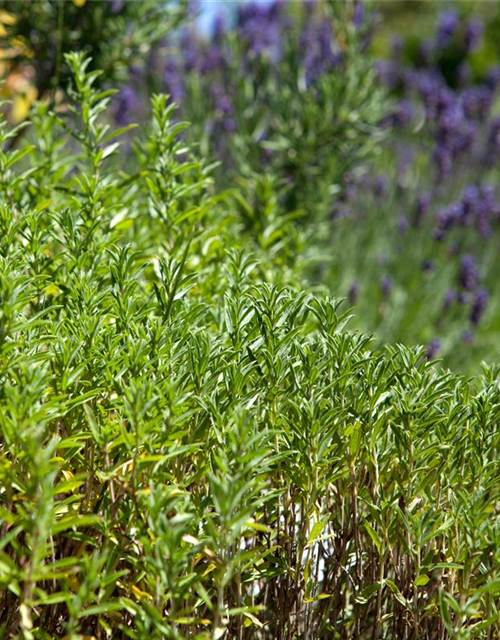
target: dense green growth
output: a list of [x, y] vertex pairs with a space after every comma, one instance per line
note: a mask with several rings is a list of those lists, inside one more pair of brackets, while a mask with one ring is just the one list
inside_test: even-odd
[[39, 105], [33, 119], [32, 146], [6, 152], [4, 143], [17, 133], [1, 123], [0, 184], [0, 637], [9, 639], [156, 638], [318, 639], [323, 638], [492, 638], [499, 630], [499, 371], [491, 368], [476, 382], [436, 370], [419, 351], [397, 346], [374, 353], [368, 337], [352, 331], [334, 300], [304, 291], [287, 258], [286, 225], [269, 225], [258, 238], [248, 234], [228, 203], [231, 194], [216, 194], [207, 167], [178, 138], [186, 125], [177, 121], [165, 97], [153, 97], [154, 118], [148, 137], [136, 144], [137, 172], [120, 171], [118, 136], [101, 123], [109, 96], [91, 88], [97, 74], [86, 72], [82, 56], [68, 57], [75, 76], [72, 112], [64, 118]]

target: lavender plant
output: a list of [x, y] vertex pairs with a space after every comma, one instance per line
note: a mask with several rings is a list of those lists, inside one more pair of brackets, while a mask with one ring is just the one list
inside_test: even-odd
[[365, 51], [370, 35], [370, 20], [364, 17], [362, 6], [355, 3], [292, 3], [277, 1], [268, 3], [249, 2], [237, 6], [234, 25], [222, 13], [217, 19], [212, 36], [207, 40], [198, 33], [195, 26], [184, 30], [168, 43], [164, 54], [159, 56], [153, 72], [157, 76], [156, 84], [179, 104], [182, 115], [193, 124], [192, 132], [203, 153], [216, 156], [222, 164], [216, 176], [223, 186], [238, 186], [251, 197], [262, 174], [271, 175], [283, 215], [298, 211], [319, 221], [326, 217], [335, 198], [343, 174], [372, 153], [381, 133], [379, 124], [384, 112], [383, 89], [376, 83], [374, 70]]
[[[495, 357], [499, 347], [494, 239], [500, 213], [496, 183], [499, 162], [497, 97], [498, 69], [483, 62], [482, 38], [485, 26], [477, 16], [450, 9], [441, 13], [433, 36], [405, 41], [396, 36], [391, 56], [375, 65], [368, 52], [376, 20], [361, 4], [272, 2], [243, 4], [237, 9], [234, 23], [219, 17], [212, 36], [206, 40], [194, 29], [184, 29], [159, 56], [151, 74], [180, 106], [180, 112], [194, 123], [191, 131], [203, 154], [214, 154], [221, 163], [214, 176], [219, 185], [237, 187], [236, 208], [246, 231], [251, 232], [264, 251], [270, 249], [266, 239], [280, 233], [279, 243], [289, 246], [288, 264], [305, 267], [310, 283], [327, 286], [333, 293], [347, 297], [356, 308], [359, 327], [376, 334], [379, 344], [400, 341], [407, 344], [427, 344], [429, 357], [443, 356], [447, 365], [477, 372], [481, 359]], [[142, 81], [138, 78], [121, 92], [120, 123], [132, 118]], [[464, 267], [475, 273], [473, 286], [463, 286]], [[384, 92], [391, 93], [395, 106], [390, 112]]]
[[[138, 171], [125, 171], [118, 135], [105, 121], [111, 95], [98, 89], [97, 76], [81, 53], [66, 57], [73, 74], [70, 111], [52, 113], [46, 104], [38, 104], [21, 148], [12, 150], [5, 143], [18, 133], [0, 121], [0, 636], [8, 639], [278, 638], [282, 640], [332, 638], [491, 638], [499, 633], [498, 477], [499, 367], [485, 368], [482, 377], [470, 380], [437, 370], [422, 350], [400, 346], [372, 352], [369, 337], [352, 330], [335, 301], [302, 288], [296, 273], [281, 262], [279, 242], [266, 252], [223, 203], [209, 168], [180, 137], [183, 128], [166, 96], [153, 97], [151, 127], [137, 139]], [[475, 278], [464, 264], [464, 283], [473, 287]]]
[[498, 67], [481, 64], [483, 24], [477, 17], [461, 17], [457, 11], [447, 10], [440, 16], [434, 36], [416, 44], [395, 38], [391, 58], [378, 64], [381, 81], [392, 91], [396, 102], [394, 111], [387, 121], [389, 132], [385, 154], [363, 175], [350, 175], [344, 201], [336, 208], [331, 231], [332, 267], [323, 275], [333, 288], [338, 287], [357, 307], [357, 316], [364, 328], [376, 332], [381, 342], [388, 340], [428, 344], [430, 356], [443, 356], [448, 364], [476, 371], [482, 358], [493, 360], [498, 352], [498, 298], [495, 251], [499, 228], [500, 204], [497, 186], [498, 168]]

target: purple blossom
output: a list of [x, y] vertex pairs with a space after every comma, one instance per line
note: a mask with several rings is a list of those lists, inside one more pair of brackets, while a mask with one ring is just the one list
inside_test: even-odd
[[480, 288], [476, 293], [470, 315], [470, 321], [474, 326], [478, 326], [483, 316], [487, 306], [489, 298], [488, 293], [485, 288]]
[[478, 128], [476, 124], [466, 118], [462, 104], [456, 94], [433, 78], [425, 75], [420, 82], [420, 87], [427, 113], [427, 119], [435, 125], [434, 134], [435, 146], [433, 154], [433, 158], [437, 165], [438, 170], [437, 179], [441, 180], [451, 173], [455, 161], [470, 151], [477, 137]]
[[239, 28], [241, 37], [246, 43], [248, 51], [251, 55], [259, 56], [265, 53], [269, 54], [275, 60], [279, 57], [281, 40], [281, 36], [282, 2], [276, 1], [266, 5], [256, 2], [250, 2], [239, 6], [237, 16], [237, 27]]
[[443, 240], [445, 233], [461, 219], [463, 214], [463, 208], [461, 203], [453, 203], [440, 209], [437, 214], [437, 221], [434, 233], [434, 238], [437, 240]]
[[500, 213], [499, 203], [496, 198], [494, 188], [490, 185], [483, 185], [479, 191], [479, 196], [476, 207], [475, 216], [476, 227], [480, 236], [483, 238], [488, 238], [491, 234], [491, 221], [494, 219], [499, 217]]
[[497, 117], [491, 122], [487, 136], [484, 160], [484, 164], [488, 167], [493, 167], [497, 162], [500, 156], [500, 117]]
[[115, 114], [116, 121], [121, 127], [131, 123], [133, 112], [139, 107], [139, 99], [137, 93], [130, 85], [125, 85], [120, 91], [117, 98], [117, 104]]
[[392, 90], [396, 89], [402, 80], [400, 65], [393, 61], [378, 60], [375, 64], [375, 68], [383, 85]]
[[191, 29], [185, 29], [181, 38], [181, 45], [185, 70], [191, 72], [199, 69], [200, 68], [203, 55], [200, 49], [200, 46], [198, 38], [195, 32]]
[[469, 330], [465, 330], [462, 334], [461, 338], [463, 343], [471, 345], [474, 341], [474, 334]]
[[408, 230], [409, 226], [408, 217], [404, 215], [400, 215], [398, 219], [397, 228], [400, 235], [404, 236]]
[[171, 55], [166, 59], [163, 76], [163, 83], [165, 92], [169, 94], [171, 100], [179, 104], [183, 100], [185, 90], [184, 86], [183, 75], [178, 58]]
[[457, 12], [453, 10], [446, 10], [441, 15], [438, 26], [436, 42], [439, 48], [444, 48], [448, 46], [452, 37], [454, 36], [458, 29], [460, 24], [460, 20]]
[[382, 294], [384, 298], [388, 298], [391, 292], [393, 284], [393, 280], [390, 276], [386, 275], [381, 279], [380, 286]]
[[466, 291], [471, 291], [475, 289], [479, 281], [479, 274], [475, 260], [472, 255], [465, 255], [462, 259], [459, 277], [459, 281], [462, 288]]
[[473, 185], [471, 185], [466, 188], [462, 197], [462, 212], [461, 221], [463, 225], [468, 225], [474, 217], [479, 197], [479, 191], [477, 187]]
[[484, 24], [482, 20], [478, 18], [472, 18], [467, 21], [465, 28], [465, 44], [467, 51], [473, 51], [479, 48], [484, 30]]
[[210, 91], [214, 108], [224, 131], [228, 132], [232, 132], [236, 130], [236, 122], [234, 118], [234, 107], [232, 101], [225, 91], [224, 87], [220, 84], [213, 84]]
[[430, 343], [428, 343], [426, 350], [426, 356], [428, 360], [432, 360], [436, 358], [441, 347], [441, 342], [438, 338], [434, 338]]
[[362, 28], [365, 14], [364, 9], [365, 9], [362, 0], [357, 0], [355, 3], [353, 18], [353, 23], [357, 32]]
[[315, 83], [323, 74], [329, 72], [337, 66], [341, 59], [340, 53], [334, 50], [334, 37], [330, 20], [326, 19], [319, 21], [308, 21], [300, 37], [299, 48], [300, 54], [304, 61], [306, 86], [309, 87]]
[[200, 62], [200, 72], [202, 75], [206, 75], [223, 68], [225, 64], [225, 60], [223, 52], [220, 46], [212, 46], [205, 51]]
[[425, 71], [413, 72], [407, 79], [408, 83], [415, 87], [423, 101], [426, 112], [426, 119], [429, 121], [435, 121], [438, 117], [446, 108], [450, 106], [453, 100], [453, 93], [444, 85], [441, 77], [436, 72]]
[[495, 91], [500, 83], [500, 65], [493, 65], [489, 70], [487, 74], [485, 82], [487, 87], [491, 90]]
[[488, 114], [491, 107], [493, 95], [491, 89], [486, 86], [479, 86], [477, 87], [471, 87], [464, 90], [461, 96], [461, 101], [464, 113], [467, 118], [476, 118], [479, 120], [484, 120]]
[[[470, 184], [464, 191], [461, 201], [450, 206], [446, 209], [444, 221], [442, 216], [439, 220], [439, 228], [444, 231], [451, 226], [456, 223], [462, 226], [468, 226], [474, 224], [479, 234], [482, 238], [487, 238], [491, 233], [491, 222], [500, 216], [500, 204], [496, 197], [494, 188], [489, 185], [483, 185], [479, 187]], [[455, 212], [454, 216], [450, 212], [452, 207]]]
[[431, 196], [428, 194], [422, 194], [417, 197], [415, 208], [415, 227], [419, 227], [424, 217], [428, 211], [431, 203]]
[[448, 289], [445, 294], [444, 299], [443, 307], [445, 312], [449, 310], [450, 308], [457, 300], [458, 299], [457, 292], [451, 289]]
[[125, 0], [110, 0], [111, 7], [110, 8], [111, 13], [114, 14], [119, 13], [123, 8], [125, 4]]
[[213, 32], [213, 40], [218, 44], [220, 44], [224, 35], [226, 31], [226, 17], [223, 13], [219, 11], [216, 16], [214, 21]]
[[387, 192], [388, 186], [388, 179], [383, 176], [379, 176], [375, 178], [373, 185], [373, 192], [376, 197], [381, 197]]

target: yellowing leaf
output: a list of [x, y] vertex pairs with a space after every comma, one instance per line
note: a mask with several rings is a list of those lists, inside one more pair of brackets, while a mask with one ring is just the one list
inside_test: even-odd
[[73, 0], [74, 5], [78, 7], [83, 7], [85, 5], [86, 1], [87, 0]]
[[62, 474], [66, 480], [70, 480], [74, 478], [74, 474], [69, 470], [67, 469], [62, 469], [61, 472]]
[[202, 575], [205, 576], [209, 574], [214, 571], [217, 567], [218, 566], [214, 563], [210, 563], [207, 568]]
[[247, 617], [251, 622], [260, 628], [264, 628], [264, 624], [258, 620], [258, 618], [252, 614], [248, 612], [243, 612], [243, 615]]
[[139, 601], [145, 599], [153, 600], [153, 596], [152, 595], [148, 593], [143, 591], [136, 586], [132, 584], [131, 589], [132, 592]]

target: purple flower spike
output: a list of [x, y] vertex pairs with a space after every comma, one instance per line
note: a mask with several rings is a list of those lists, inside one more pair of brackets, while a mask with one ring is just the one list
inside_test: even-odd
[[178, 59], [170, 55], [165, 64], [165, 68], [163, 72], [163, 84], [165, 92], [169, 94], [171, 100], [179, 104], [182, 100], [184, 96], [184, 84], [182, 71], [179, 65]]
[[500, 118], [495, 118], [491, 123], [487, 138], [486, 145], [484, 162], [487, 167], [493, 167], [497, 162], [500, 157]]
[[489, 298], [488, 293], [485, 288], [480, 288], [476, 294], [470, 315], [470, 321], [474, 326], [478, 326], [483, 316], [487, 306]]
[[465, 29], [465, 44], [467, 51], [473, 51], [479, 48], [481, 44], [481, 40], [483, 35], [484, 29], [484, 24], [482, 20], [478, 18], [472, 18], [467, 21]]
[[226, 17], [222, 12], [218, 12], [216, 16], [214, 21], [213, 32], [213, 38], [216, 43], [220, 43], [224, 34], [226, 30]]
[[364, 11], [364, 5], [361, 0], [357, 0], [355, 4], [353, 19], [353, 23], [355, 27], [359, 32], [363, 25], [365, 12]]
[[247, 44], [248, 52], [253, 55], [259, 56], [266, 52], [274, 59], [278, 59], [280, 48], [280, 34], [282, 26], [282, 2], [276, 2], [266, 5], [256, 2], [250, 2], [242, 5], [238, 8], [237, 19], [237, 25], [240, 31], [240, 35]]
[[461, 338], [463, 343], [471, 345], [474, 341], [474, 334], [469, 330], [465, 330], [462, 334]]
[[121, 126], [129, 125], [132, 121], [132, 115], [139, 105], [139, 99], [135, 90], [130, 86], [125, 86], [119, 91], [115, 117], [117, 123]]
[[490, 90], [495, 91], [500, 83], [500, 65], [493, 65], [489, 70], [486, 79], [486, 84]]
[[444, 298], [444, 311], [448, 311], [452, 305], [456, 302], [457, 302], [457, 292], [451, 289], [450, 289], [446, 291]]
[[459, 17], [456, 11], [452, 10], [446, 10], [441, 15], [438, 27], [437, 36], [437, 46], [440, 48], [445, 48], [449, 44], [451, 39], [455, 34], [459, 27], [460, 23]]
[[400, 235], [404, 236], [408, 230], [409, 226], [409, 224], [407, 216], [403, 215], [401, 215], [398, 219], [397, 227]]
[[111, 0], [110, 2], [111, 6], [110, 11], [111, 9], [111, 13], [115, 14], [120, 12], [123, 9], [125, 2], [124, 0]]
[[427, 346], [426, 356], [428, 360], [432, 360], [436, 358], [441, 347], [441, 342], [437, 337], [430, 342]]
[[434, 238], [441, 241], [444, 237], [446, 232], [462, 219], [463, 215], [463, 207], [462, 203], [457, 202], [439, 210], [437, 216], [437, 224], [434, 233]]
[[341, 60], [341, 54], [334, 49], [334, 36], [330, 20], [326, 19], [319, 21], [308, 21], [300, 37], [300, 42], [299, 47], [301, 56], [304, 61], [306, 86], [309, 87], [315, 84], [321, 76], [335, 68]]
[[479, 275], [475, 260], [472, 255], [465, 255], [462, 260], [459, 278], [460, 284], [465, 291], [470, 291], [474, 290], [478, 283], [479, 279]]
[[387, 179], [383, 176], [378, 176], [375, 180], [373, 186], [373, 192], [376, 197], [381, 197], [386, 194], [388, 187], [388, 183]]
[[423, 219], [428, 211], [431, 204], [431, 196], [428, 194], [423, 194], [418, 196], [416, 203], [415, 210], [415, 226], [418, 227], [420, 226]]
[[463, 111], [467, 118], [475, 118], [479, 120], [484, 120], [487, 116], [491, 107], [493, 96], [492, 91], [486, 86], [470, 87], [462, 92], [461, 100], [463, 108]]
[[380, 285], [383, 296], [386, 298], [390, 295], [392, 289], [393, 283], [393, 279], [389, 276], [384, 276], [381, 281]]

